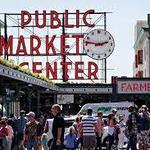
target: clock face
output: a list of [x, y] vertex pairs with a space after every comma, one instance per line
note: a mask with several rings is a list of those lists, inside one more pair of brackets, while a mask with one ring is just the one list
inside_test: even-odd
[[84, 50], [86, 50], [88, 56], [94, 59], [100, 60], [98, 59], [104, 59], [111, 55], [112, 51], [113, 52], [115, 45], [115, 44], [114, 40], [112, 36], [108, 31], [101, 29], [96, 29], [94, 30], [93, 30], [88, 33], [87, 34], [83, 41], [83, 46]]

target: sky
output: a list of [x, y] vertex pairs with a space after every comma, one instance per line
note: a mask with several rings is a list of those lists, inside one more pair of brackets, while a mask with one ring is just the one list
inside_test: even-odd
[[59, 12], [63, 12], [65, 9], [70, 10], [68, 11], [73, 12], [78, 9], [82, 11], [85, 11], [89, 9], [95, 9], [95, 11], [109, 12], [113, 12], [107, 15], [107, 30], [113, 35], [115, 42], [115, 47], [114, 51], [110, 57], [109, 57], [107, 62], [107, 66], [109, 70], [107, 71], [108, 77], [108, 83], [111, 79], [111, 76], [123, 76], [132, 77], [133, 75], [133, 71], [134, 51], [133, 47], [134, 43], [134, 27], [136, 23], [137, 20], [146, 20], [147, 18], [147, 14], [150, 13], [150, 1], [148, 0], [143, 0], [145, 1], [139, 0], [96, 0], [20, 0], [4, 0], [6, 1], [1, 1], [1, 6], [0, 13], [20, 13], [21, 10], [27, 10], [31, 12], [33, 12], [36, 10], [43, 11], [41, 10], [46, 10], [48, 11], [53, 9]]

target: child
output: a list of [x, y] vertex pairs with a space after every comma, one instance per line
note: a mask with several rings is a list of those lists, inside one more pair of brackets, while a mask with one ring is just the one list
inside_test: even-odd
[[41, 143], [43, 150], [48, 150], [48, 135], [45, 133], [43, 133], [41, 137]]
[[66, 144], [65, 145], [67, 150], [75, 150], [75, 146], [76, 136], [74, 132], [74, 128], [73, 127], [69, 127], [68, 132], [65, 136], [65, 142]]

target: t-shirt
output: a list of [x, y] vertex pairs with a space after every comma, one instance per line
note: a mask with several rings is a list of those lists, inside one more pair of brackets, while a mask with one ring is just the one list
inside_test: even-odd
[[9, 125], [6, 126], [6, 127], [8, 131], [8, 134], [7, 139], [12, 139], [14, 135], [14, 132], [11, 126]]
[[54, 140], [58, 139], [57, 138], [57, 136], [58, 128], [62, 128], [61, 139], [60, 139], [62, 143], [64, 141], [64, 137], [65, 123], [64, 118], [59, 114], [57, 114], [54, 118], [52, 128], [52, 132]]
[[96, 118], [92, 116], [87, 116], [82, 118], [82, 122], [83, 136], [94, 136], [95, 134], [95, 128], [96, 122]]
[[6, 126], [4, 127], [0, 127], [0, 138], [8, 136], [8, 130]]
[[97, 128], [98, 132], [97, 130], [98, 136], [99, 136], [103, 135], [102, 134], [104, 124], [104, 120], [103, 122], [102, 118], [98, 118], [97, 121]]
[[134, 112], [132, 112], [128, 117], [127, 124], [126, 122], [128, 129], [129, 133], [132, 134], [136, 134], [140, 131], [139, 130], [140, 119], [138, 114]]
[[34, 139], [38, 136], [41, 136], [42, 132], [42, 130], [41, 126], [39, 122], [35, 121], [36, 122], [29, 122], [26, 124], [25, 133], [28, 137], [29, 141], [30, 139]]
[[52, 131], [53, 119], [47, 119], [46, 122], [48, 125], [48, 130], [47, 134], [48, 136], [48, 140], [52, 139], [53, 137]]
[[66, 148], [75, 148], [75, 144], [76, 136], [75, 134], [69, 135], [71, 134], [66, 134], [65, 137], [65, 141], [66, 145], [65, 143]]
[[25, 126], [27, 122], [27, 120], [24, 116], [20, 116], [17, 121], [17, 132], [20, 133], [24, 133]]
[[109, 135], [113, 135], [115, 130], [115, 128], [113, 127], [108, 126], [108, 133]]

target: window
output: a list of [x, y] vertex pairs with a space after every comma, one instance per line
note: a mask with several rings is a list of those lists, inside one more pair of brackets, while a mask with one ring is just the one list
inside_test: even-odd
[[143, 77], [143, 71], [138, 71], [138, 77], [141, 78]]
[[143, 50], [139, 50], [138, 53], [138, 59], [137, 57], [138, 61], [138, 64], [143, 64]]
[[135, 66], [137, 69], [138, 66], [137, 55], [135, 55]]

